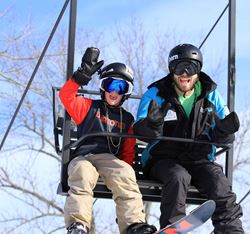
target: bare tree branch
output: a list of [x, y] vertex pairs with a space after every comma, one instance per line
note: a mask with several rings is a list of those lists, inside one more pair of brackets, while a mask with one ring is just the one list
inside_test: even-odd
[[[59, 206], [55, 204], [52, 200], [48, 199], [40, 194], [40, 193], [33, 191], [27, 188], [22, 187], [15, 183], [9, 176], [7, 171], [2, 168], [0, 168], [0, 182], [1, 188], [10, 188], [21, 192], [25, 194], [30, 195], [35, 198], [46, 204], [49, 207], [51, 207], [57, 210], [62, 213], [63, 213], [63, 209]], [[34, 207], [34, 205], [33, 203], [31, 204], [26, 201], [25, 202], [33, 207]], [[39, 211], [39, 208], [35, 208], [38, 209]], [[22, 201], [24, 201], [23, 199]]]

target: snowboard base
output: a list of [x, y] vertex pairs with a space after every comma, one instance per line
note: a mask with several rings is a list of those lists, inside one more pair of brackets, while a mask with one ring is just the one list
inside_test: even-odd
[[155, 233], [156, 234], [179, 234], [188, 232], [193, 230], [203, 224], [211, 217], [215, 210], [216, 205], [214, 201], [212, 200], [208, 200], [192, 211], [191, 212], [191, 213], [172, 224], [171, 224], [160, 230]]

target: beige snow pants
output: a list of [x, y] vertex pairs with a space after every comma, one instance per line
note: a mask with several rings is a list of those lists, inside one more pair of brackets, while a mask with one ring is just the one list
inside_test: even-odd
[[69, 193], [66, 199], [64, 210], [66, 227], [70, 226], [71, 223], [75, 222], [79, 222], [84, 224], [90, 228], [91, 224], [93, 200], [93, 190], [97, 182], [99, 175], [102, 177], [106, 185], [112, 192], [114, 200], [116, 204], [116, 212], [120, 233], [125, 234], [126, 233], [126, 229], [131, 223], [145, 222], [145, 216], [141, 193], [140, 193], [139, 188], [136, 182], [135, 173], [132, 167], [124, 161], [120, 160], [113, 155], [105, 153], [106, 154], [90, 154], [83, 157], [79, 156], [71, 161], [68, 168], [68, 183], [70, 188]]

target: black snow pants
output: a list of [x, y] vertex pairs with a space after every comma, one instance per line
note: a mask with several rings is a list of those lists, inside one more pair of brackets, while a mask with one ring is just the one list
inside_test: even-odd
[[164, 184], [162, 194], [161, 206], [160, 226], [162, 228], [169, 224], [174, 222], [184, 216], [185, 216], [185, 207], [188, 188], [191, 182], [203, 194], [207, 195], [208, 199], [214, 200], [216, 203], [216, 209], [212, 217], [212, 221], [214, 226], [214, 234], [240, 234], [244, 233], [240, 219], [242, 215], [242, 210], [240, 205], [236, 203], [236, 195], [232, 191], [231, 184], [224, 174], [221, 166], [215, 163], [204, 159], [197, 161], [183, 161], [172, 159], [163, 159], [154, 163], [148, 174], [150, 179], [155, 179], [162, 182]]

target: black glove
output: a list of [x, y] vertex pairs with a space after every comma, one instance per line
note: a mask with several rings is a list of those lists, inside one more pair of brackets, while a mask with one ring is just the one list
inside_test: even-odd
[[152, 100], [149, 105], [148, 110], [147, 118], [148, 124], [151, 128], [156, 129], [162, 128], [162, 127], [164, 123], [164, 118], [167, 112], [171, 106], [171, 105], [169, 102], [167, 105], [163, 105], [162, 107], [157, 104], [154, 100]]
[[[147, 117], [137, 122], [133, 125], [133, 129], [135, 134], [142, 136], [140, 139], [143, 141], [149, 142], [149, 143], [155, 140], [154, 138], [159, 136], [162, 134], [164, 123], [164, 118], [167, 112], [171, 107], [170, 103], [165, 104], [164, 103], [162, 107], [157, 104], [153, 99], [149, 104]], [[151, 137], [151, 139], [144, 139], [143, 136]]]
[[228, 135], [237, 132], [240, 126], [240, 123], [237, 115], [236, 112], [233, 111], [223, 119], [221, 121], [215, 114], [215, 119], [216, 125], [214, 129], [214, 131], [218, 132], [220, 134]]
[[156, 232], [157, 230], [155, 226], [147, 224], [148, 223], [133, 223], [135, 224], [131, 224], [127, 229], [127, 234], [152, 234]]
[[232, 143], [234, 139], [234, 135], [233, 134], [239, 130], [240, 124], [239, 119], [236, 113], [236, 112], [233, 111], [223, 119], [221, 121], [217, 115], [215, 115], [215, 119], [216, 125], [213, 131], [213, 139], [215, 142], [222, 143]]
[[87, 48], [82, 58], [81, 68], [80, 66], [77, 70], [77, 71], [74, 72], [73, 77], [73, 78], [78, 84], [83, 85], [87, 85], [90, 80], [91, 80], [91, 76], [97, 71], [100, 69], [104, 62], [103, 60], [102, 60], [98, 62], [97, 63], [100, 52], [98, 48], [91, 47]]

